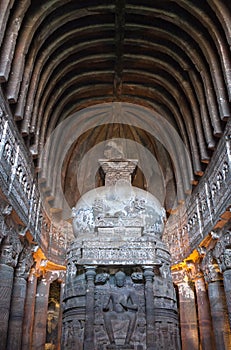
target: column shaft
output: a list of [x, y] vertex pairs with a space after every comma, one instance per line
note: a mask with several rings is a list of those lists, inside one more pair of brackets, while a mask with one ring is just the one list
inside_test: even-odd
[[34, 325], [33, 332], [32, 349], [35, 350], [44, 350], [46, 339], [46, 335], [47, 313], [48, 307], [49, 289], [50, 285], [47, 279], [45, 278], [44, 278], [38, 282], [37, 291], [36, 295], [35, 306]]
[[225, 294], [223, 285], [222, 280], [216, 280], [208, 284], [208, 290], [211, 312], [212, 320], [215, 337], [216, 349], [218, 350], [222, 349], [227, 350], [231, 348], [231, 336], [229, 324], [228, 319], [228, 315], [227, 311]]
[[12, 295], [11, 300], [11, 305], [9, 321], [8, 332], [7, 346], [7, 350], [20, 350], [21, 348], [22, 330], [24, 310], [24, 307], [26, 295], [26, 280], [22, 277], [15, 277], [14, 279]]
[[61, 349], [61, 345], [62, 329], [62, 303], [63, 299], [64, 287], [63, 283], [61, 283], [60, 288], [60, 306], [58, 326], [58, 340], [57, 349], [55, 350], [59, 350]]
[[94, 315], [95, 297], [94, 292], [95, 294], [95, 289], [94, 280], [96, 272], [95, 273], [95, 268], [91, 267], [86, 267], [87, 290], [86, 293], [86, 319], [84, 335], [84, 350], [90, 350], [94, 349]]
[[26, 350], [31, 349], [32, 343], [33, 324], [34, 320], [35, 300], [36, 296], [37, 282], [37, 278], [35, 274], [32, 274], [29, 278], [27, 284], [27, 288], [25, 304], [24, 311], [23, 330], [22, 345], [22, 350]]
[[210, 310], [208, 297], [203, 277], [201, 276], [195, 280], [195, 287], [197, 299], [198, 313], [198, 317], [200, 333], [200, 339], [202, 350], [206, 350], [209, 349], [214, 350], [213, 332], [212, 325]]
[[182, 282], [184, 283], [179, 283], [179, 291], [180, 313], [181, 334], [182, 344], [182, 350], [199, 350], [199, 342], [198, 329], [196, 309], [194, 291], [192, 290], [187, 282]]
[[8, 323], [10, 311], [11, 298], [13, 282], [14, 268], [10, 266], [4, 264], [0, 264], [0, 277], [1, 275], [0, 282], [0, 340], [2, 349], [6, 349], [7, 337], [8, 327]]
[[147, 324], [146, 337], [147, 350], [154, 350], [155, 348], [154, 329], [155, 331], [154, 304], [153, 283], [154, 272], [153, 274], [153, 268], [148, 267], [144, 267], [145, 287], [145, 294], [146, 314], [146, 320]]
[[229, 319], [230, 329], [231, 327], [231, 269], [229, 269], [223, 272], [223, 280], [225, 293], [227, 306], [228, 310]]

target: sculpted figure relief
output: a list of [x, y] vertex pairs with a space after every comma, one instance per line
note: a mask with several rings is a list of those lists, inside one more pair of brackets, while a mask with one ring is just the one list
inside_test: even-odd
[[115, 274], [115, 278], [116, 288], [110, 292], [105, 301], [103, 309], [103, 314], [105, 327], [109, 338], [110, 344], [115, 344], [115, 339], [113, 329], [113, 322], [114, 320], [119, 323], [122, 321], [128, 321], [128, 327], [126, 336], [125, 340], [125, 344], [130, 344], [131, 339], [135, 329], [137, 317], [138, 306], [135, 302], [135, 297], [134, 293], [125, 286], [125, 282], [126, 276], [124, 272], [120, 271]]

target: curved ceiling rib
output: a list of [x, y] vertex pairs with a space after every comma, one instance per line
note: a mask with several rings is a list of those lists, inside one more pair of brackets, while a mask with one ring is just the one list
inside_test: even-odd
[[[37, 0], [13, 1], [8, 0], [0, 3], [0, 78], [19, 128], [34, 158], [39, 157], [47, 138], [59, 124], [71, 115], [87, 107], [106, 102], [131, 102], [146, 107], [155, 112], [176, 129], [189, 152], [194, 174], [190, 178], [191, 183], [196, 183], [198, 176], [202, 175], [224, 129], [225, 122], [230, 116], [231, 80], [230, 36], [231, 6], [227, 1], [171, 0], [162, 1], [158, 0], [151, 5], [149, 1], [127, 0], [101, 0], [96, 2], [92, 0], [65, 0], [47, 0], [45, 3]], [[143, 132], [138, 132], [134, 127], [127, 133], [145, 144]], [[158, 148], [154, 139], [150, 139], [153, 154], [158, 154]], [[99, 132], [96, 144], [108, 137], [106, 132], [103, 137]], [[172, 163], [172, 173], [180, 180]], [[186, 181], [183, 191], [188, 192]], [[162, 151], [157, 158], [165, 155]], [[77, 152], [77, 145], [72, 152]], [[88, 137], [94, 137], [89, 132]], [[92, 148], [95, 143], [91, 140]]]
[[211, 10], [210, 13], [210, 17], [208, 14], [208, 9], [203, 9], [196, 7], [195, 2], [190, 4], [187, 0], [173, 0], [177, 3], [192, 14], [196, 18], [212, 37], [213, 41], [217, 48], [221, 62], [223, 70], [223, 74], [225, 78], [228, 88], [228, 92], [231, 99], [231, 67], [230, 56], [228, 48], [226, 44], [225, 37], [221, 35], [221, 33], [218, 28], [218, 23], [214, 26], [215, 19], [211, 20]]
[[15, 0], [10, 0], [8, 1], [2, 1], [0, 4], [0, 46], [2, 43], [2, 39], [3, 41], [5, 31], [7, 24], [8, 19], [10, 14], [10, 11], [13, 5], [14, 1]]

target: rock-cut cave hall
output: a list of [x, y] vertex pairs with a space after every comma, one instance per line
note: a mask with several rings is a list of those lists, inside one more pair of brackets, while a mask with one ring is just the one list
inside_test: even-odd
[[0, 0], [0, 350], [231, 350], [231, 59], [231, 2], [227, 0], [154, 0]]

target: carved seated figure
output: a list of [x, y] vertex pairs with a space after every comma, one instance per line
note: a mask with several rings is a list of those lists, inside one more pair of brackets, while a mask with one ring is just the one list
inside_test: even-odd
[[115, 274], [115, 281], [117, 288], [113, 291], [107, 297], [105, 304], [103, 308], [104, 322], [110, 343], [111, 344], [115, 344], [115, 340], [114, 336], [112, 320], [116, 320], [120, 323], [122, 321], [128, 321], [128, 327], [126, 336], [125, 340], [125, 344], [129, 344], [135, 328], [137, 316], [138, 305], [134, 303], [135, 299], [134, 293], [128, 289], [124, 286], [126, 277], [125, 272], [120, 271]]

